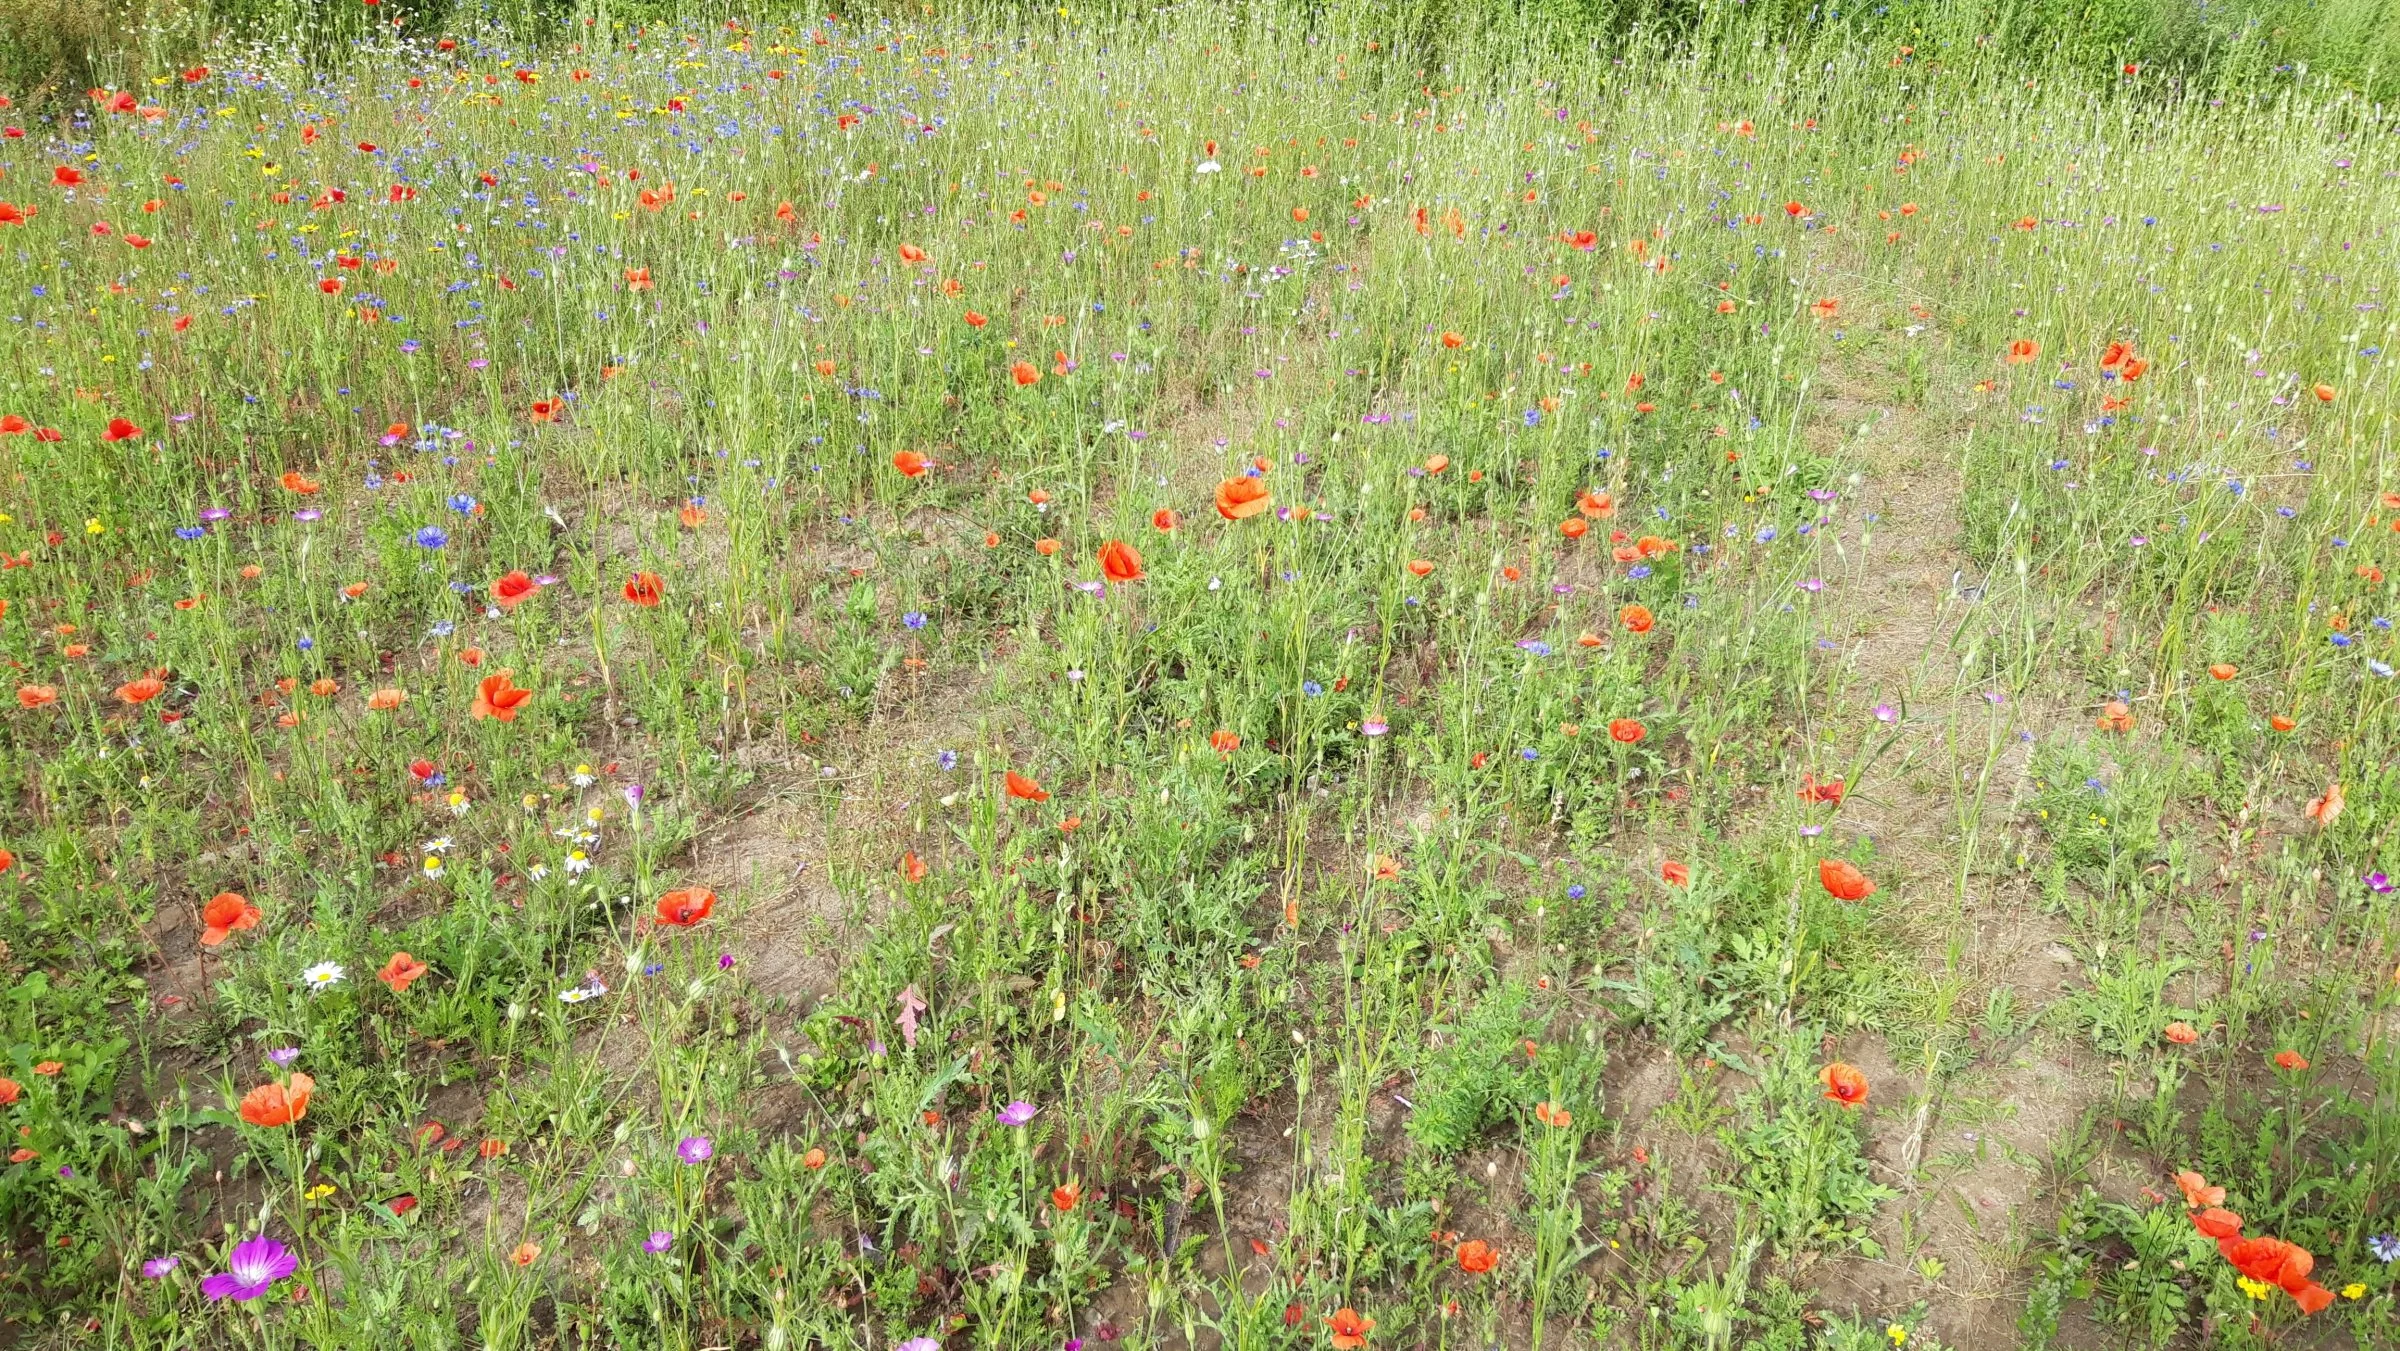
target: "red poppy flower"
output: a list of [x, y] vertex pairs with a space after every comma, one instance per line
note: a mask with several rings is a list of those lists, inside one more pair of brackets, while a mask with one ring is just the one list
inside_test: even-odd
[[1023, 387], [1038, 383], [1042, 377], [1040, 369], [1032, 363], [1025, 361], [1018, 361], [1011, 366], [1011, 375], [1016, 385]]
[[1127, 583], [1141, 580], [1145, 576], [1141, 557], [1132, 547], [1120, 540], [1110, 540], [1099, 551], [1098, 559], [1102, 572], [1110, 582]]
[[1661, 877], [1669, 886], [1684, 887], [1689, 885], [1691, 874], [1688, 866], [1676, 860], [1665, 860], [1661, 866]]
[[1154, 528], [1162, 532], [1170, 532], [1176, 529], [1179, 523], [1176, 513], [1170, 509], [1160, 508], [1151, 516], [1151, 523]]
[[430, 968], [425, 964], [418, 961], [405, 951], [396, 951], [378, 974], [378, 978], [396, 994], [405, 993], [408, 987], [428, 972]]
[[74, 187], [82, 184], [86, 179], [81, 171], [69, 166], [60, 165], [53, 168], [53, 186]]
[[2195, 1171], [2185, 1170], [2177, 1172], [2175, 1179], [2179, 1189], [2188, 1205], [2194, 1207], [2211, 1207], [2221, 1205], [2226, 1198], [2224, 1187], [2211, 1186], [2203, 1175]]
[[254, 1088], [239, 1102], [239, 1115], [250, 1124], [264, 1128], [275, 1128], [295, 1124], [304, 1117], [313, 1088], [313, 1078], [307, 1074], [295, 1073], [287, 1084], [269, 1083]]
[[2310, 1062], [2296, 1050], [2286, 1049], [2277, 1053], [2273, 1058], [2273, 1063], [2280, 1069], [2295, 1072], [2307, 1070]]
[[504, 611], [511, 610], [536, 593], [537, 586], [529, 576], [520, 570], [512, 570], [494, 582], [491, 589], [494, 602]]
[[654, 607], [660, 604], [663, 598], [663, 581], [658, 574], [645, 571], [635, 573], [624, 585], [623, 594], [627, 601], [645, 607]]
[[218, 894], [204, 907], [202, 915], [204, 929], [199, 941], [203, 946], [219, 946], [234, 932], [255, 928], [263, 918], [263, 912], [240, 893], [228, 891]]
[[1495, 1268], [1499, 1259], [1498, 1253], [1488, 1242], [1481, 1240], [1469, 1240], [1459, 1245], [1456, 1251], [1456, 1260], [1462, 1270], [1473, 1275], [1486, 1274]]
[[1222, 518], [1231, 521], [1244, 520], [1269, 510], [1273, 502], [1271, 493], [1262, 479], [1244, 476], [1224, 480], [1215, 493], [1215, 506]]
[[1222, 756], [1229, 756], [1243, 744], [1239, 735], [1229, 730], [1221, 729], [1210, 733], [1209, 742], [1212, 749]]
[[1080, 1199], [1080, 1187], [1076, 1184], [1071, 1183], [1053, 1188], [1051, 1199], [1054, 1208], [1061, 1213], [1073, 1212]]
[[1042, 802], [1049, 800], [1050, 794], [1036, 781], [1011, 770], [1005, 773], [1005, 789], [1010, 797], [1025, 801]]
[[2016, 339], [2009, 344], [2005, 360], [2010, 364], [2026, 364], [2036, 359], [2040, 350], [2039, 343], [2029, 339]]
[[910, 450], [902, 450], [894, 454], [892, 461], [895, 468], [906, 477], [912, 478], [923, 476], [931, 466], [931, 461], [921, 452]]
[[128, 705], [138, 705], [156, 698], [165, 691], [165, 682], [156, 675], [147, 675], [116, 687], [113, 695], [121, 702]]
[[103, 442], [119, 442], [140, 436], [142, 431], [141, 427], [122, 417], [110, 418], [102, 437]]
[[1820, 1081], [1826, 1090], [1822, 1096], [1846, 1107], [1855, 1107], [1863, 1103], [1869, 1095], [1869, 1083], [1863, 1072], [1846, 1063], [1837, 1061], [1824, 1066], [1820, 1073]]
[[1877, 891], [1877, 885], [1848, 860], [1828, 858], [1820, 861], [1819, 870], [1820, 883], [1829, 894], [1844, 902], [1859, 902], [1871, 896]]
[[710, 889], [696, 887], [666, 892], [657, 900], [655, 913], [659, 923], [675, 927], [689, 927], [709, 917], [717, 900], [716, 894]]
[[1351, 1308], [1344, 1306], [1336, 1311], [1326, 1322], [1331, 1334], [1331, 1344], [1338, 1351], [1355, 1351], [1365, 1345], [1367, 1333], [1375, 1326], [1373, 1320], [1364, 1317]]
[[471, 708], [471, 716], [477, 719], [489, 718], [505, 723], [515, 721], [520, 709], [531, 697], [531, 691], [513, 686], [510, 672], [505, 670], [480, 681], [477, 696]]
[[1619, 621], [1626, 630], [1638, 634], [1646, 633], [1652, 630], [1655, 624], [1655, 616], [1648, 608], [1637, 603], [1627, 605], [1620, 610]]
[[1609, 733], [1613, 741], [1628, 745], [1638, 743], [1646, 736], [1646, 727], [1637, 720], [1629, 718], [1616, 718], [1609, 723]]

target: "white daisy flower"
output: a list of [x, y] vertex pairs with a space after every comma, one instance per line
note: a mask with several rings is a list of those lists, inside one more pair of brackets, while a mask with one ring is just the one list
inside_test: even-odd
[[587, 764], [578, 764], [570, 776], [571, 781], [577, 788], [587, 788], [593, 785], [597, 780], [591, 766]]
[[341, 983], [345, 974], [345, 968], [339, 962], [321, 962], [306, 969], [302, 975], [302, 983], [313, 994]]
[[538, 863], [531, 866], [528, 870], [528, 875], [533, 882], [540, 882], [548, 877], [550, 870], [548, 865]]
[[570, 852], [563, 865], [570, 876], [579, 876], [589, 870], [592, 866], [590, 859], [581, 849]]
[[454, 846], [451, 837], [441, 836], [426, 841], [422, 847], [424, 853], [436, 855], [444, 854]]
[[445, 870], [442, 858], [432, 855], [427, 855], [423, 861], [422, 868], [424, 876], [429, 880], [437, 880], [443, 876]]

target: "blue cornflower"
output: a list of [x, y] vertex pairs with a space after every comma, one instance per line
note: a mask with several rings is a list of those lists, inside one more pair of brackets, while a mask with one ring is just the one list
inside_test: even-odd
[[442, 529], [432, 526], [424, 526], [414, 533], [414, 542], [421, 547], [431, 550], [438, 550], [444, 548], [448, 542], [448, 536]]
[[902, 620], [905, 627], [912, 630], [923, 629], [928, 619], [922, 611], [910, 611], [903, 615]]

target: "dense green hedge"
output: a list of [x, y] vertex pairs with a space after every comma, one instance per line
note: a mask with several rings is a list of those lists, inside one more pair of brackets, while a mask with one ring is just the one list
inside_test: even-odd
[[[1853, 6], [1838, 0], [1392, 0], [1344, 17], [1348, 28], [1381, 31], [1437, 60], [1448, 49], [1499, 34], [1576, 47], [1643, 41], [1684, 49], [1715, 44], [1853, 38], [1931, 60], [2006, 59], [2036, 68], [2112, 79], [2130, 62], [2148, 79], [2194, 81], [2235, 93], [2318, 79], [2383, 101], [2400, 97], [2400, 0], [1862, 0]], [[493, 26], [520, 31], [557, 31], [569, 23], [651, 21], [678, 15], [719, 19], [730, 13], [789, 8], [813, 21], [823, 6], [741, 5], [725, 0], [383, 0], [372, 8], [358, 0], [0, 0], [0, 91], [23, 104], [74, 96], [96, 83], [127, 83], [224, 35], [302, 42], [330, 58], [354, 46], [359, 34], [399, 18], [415, 33]], [[981, 10], [1002, 21], [1054, 21], [1057, 0], [971, 0], [967, 4], [882, 0], [839, 9], [849, 17], [954, 18]], [[1105, 0], [1068, 6], [1074, 20], [1091, 22], [1152, 7]], [[1330, 23], [1341, 6], [1316, 0], [1291, 7], [1305, 22]]]

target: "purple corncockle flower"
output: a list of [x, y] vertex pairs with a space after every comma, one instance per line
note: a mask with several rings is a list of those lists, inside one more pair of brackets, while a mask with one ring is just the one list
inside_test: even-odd
[[2379, 870], [2368, 873], [2364, 879], [2366, 886], [2372, 891], [2378, 894], [2387, 894], [2393, 890], [2393, 884], [2390, 878], [2383, 872]]
[[674, 1243], [674, 1235], [671, 1231], [659, 1230], [651, 1233], [642, 1245], [644, 1250], [654, 1254], [666, 1252]]
[[211, 1301], [230, 1299], [247, 1301], [265, 1294], [272, 1285], [292, 1275], [297, 1269], [297, 1257], [273, 1240], [262, 1236], [237, 1244], [230, 1254], [228, 1271], [210, 1275], [202, 1281], [202, 1292]]
[[713, 1157], [713, 1143], [708, 1136], [688, 1136], [682, 1138], [677, 1147], [677, 1154], [686, 1164], [697, 1165], [705, 1162]]
[[287, 1046], [270, 1050], [267, 1054], [267, 1058], [278, 1067], [287, 1067], [299, 1059], [300, 1051], [297, 1047]]
[[1037, 1113], [1037, 1109], [1033, 1105], [1017, 1099], [998, 1109], [995, 1115], [1002, 1125], [1014, 1127], [1022, 1127], [1030, 1123]]
[[144, 1277], [153, 1280], [162, 1279], [178, 1268], [182, 1260], [179, 1255], [170, 1254], [150, 1259], [142, 1265], [141, 1272]]

